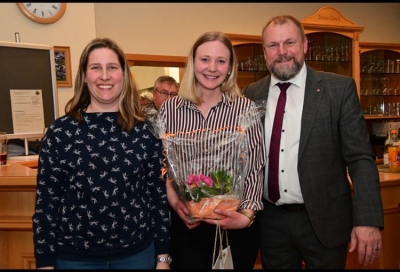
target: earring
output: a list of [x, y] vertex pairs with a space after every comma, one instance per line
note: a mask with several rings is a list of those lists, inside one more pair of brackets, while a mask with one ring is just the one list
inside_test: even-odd
[[231, 71], [229, 71], [228, 74], [229, 76], [231, 73]]

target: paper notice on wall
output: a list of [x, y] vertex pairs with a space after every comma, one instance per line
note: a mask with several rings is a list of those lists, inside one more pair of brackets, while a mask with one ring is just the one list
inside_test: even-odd
[[30, 133], [43, 132], [44, 124], [44, 112], [42, 94], [42, 90], [31, 90], [11, 89], [10, 94], [12, 110], [12, 114], [13, 128], [14, 134], [23, 133]]

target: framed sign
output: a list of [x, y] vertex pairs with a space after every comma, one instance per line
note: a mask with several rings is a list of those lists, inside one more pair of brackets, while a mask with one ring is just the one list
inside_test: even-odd
[[65, 46], [54, 46], [55, 67], [57, 87], [72, 87], [71, 65], [70, 54], [70, 48]]
[[[16, 92], [20, 95], [19, 99], [26, 99], [25, 93], [35, 90], [35, 97], [31, 99], [31, 105], [37, 105], [39, 99], [44, 115], [44, 127], [49, 127], [54, 120], [58, 117], [58, 109], [57, 86], [55, 71], [54, 49], [54, 45], [44, 45], [9, 42], [0, 42], [0, 58], [1, 62], [0, 69], [0, 104], [1, 112], [0, 131], [7, 132], [8, 139], [39, 138], [43, 136], [43, 128], [34, 129], [30, 129], [24, 132], [14, 131], [14, 125], [12, 103], [12, 99], [11, 94]], [[39, 95], [42, 98], [35, 98]]]

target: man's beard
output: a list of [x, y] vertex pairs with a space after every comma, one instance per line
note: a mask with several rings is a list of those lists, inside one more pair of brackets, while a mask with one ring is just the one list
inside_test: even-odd
[[[269, 67], [268, 68], [271, 74], [272, 74], [278, 79], [282, 81], [287, 81], [293, 78], [298, 74], [302, 67], [303, 63], [298, 61], [293, 57], [283, 56], [273, 61]], [[277, 62], [287, 61], [293, 59], [294, 63], [294, 65], [290, 67], [288, 66], [282, 66], [278, 69], [276, 65]]]

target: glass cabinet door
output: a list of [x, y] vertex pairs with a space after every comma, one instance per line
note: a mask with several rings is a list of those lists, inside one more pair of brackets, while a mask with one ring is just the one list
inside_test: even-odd
[[395, 51], [389, 50], [377, 49], [361, 53], [360, 58], [360, 94], [361, 104], [366, 115], [371, 117], [376, 116], [400, 117], [400, 53]]
[[238, 63], [238, 83], [239, 87], [243, 90], [247, 85], [260, 79], [264, 77], [269, 74], [269, 70], [268, 72], [263, 54], [262, 44], [258, 43], [247, 43], [245, 44], [239, 44], [234, 46], [235, 53], [237, 57]]
[[316, 32], [312, 33], [306, 34], [308, 41], [308, 50], [305, 56], [306, 63], [316, 70], [331, 72], [348, 76], [352, 76], [352, 40], [345, 36], [339, 34], [326, 32]]
[[306, 58], [306, 63], [316, 70], [321, 70], [335, 73], [353, 77], [357, 87], [358, 95], [360, 90], [360, 82], [359, 63], [360, 59], [359, 50], [359, 38], [360, 34], [364, 29], [364, 27], [358, 26], [349, 19], [343, 16], [339, 11], [332, 7], [327, 6], [319, 8], [313, 15], [308, 16], [301, 21], [308, 40], [310, 49]]

